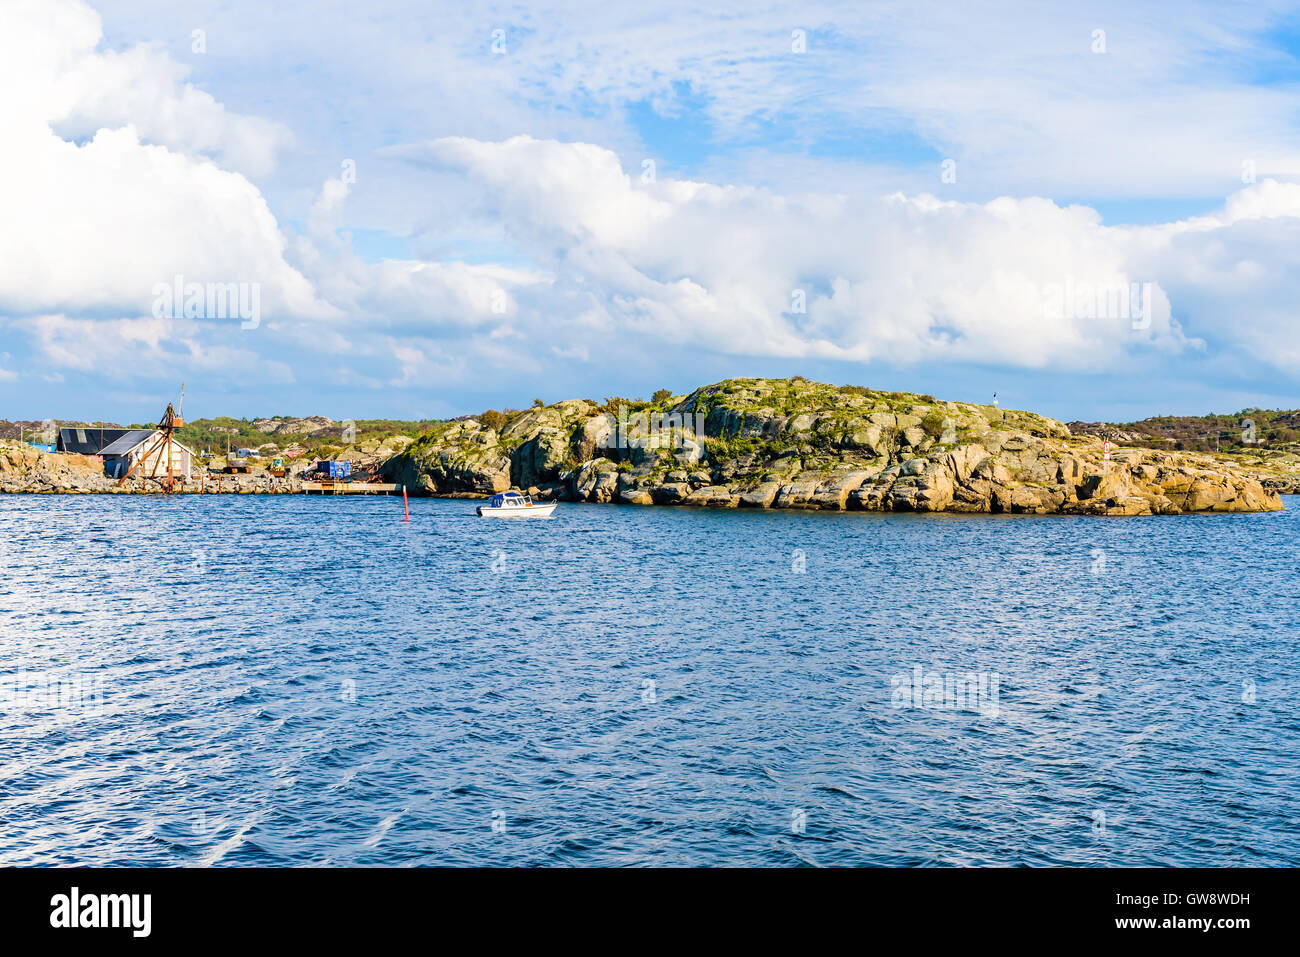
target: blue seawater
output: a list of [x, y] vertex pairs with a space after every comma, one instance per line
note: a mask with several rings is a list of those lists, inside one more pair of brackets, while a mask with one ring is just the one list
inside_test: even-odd
[[32, 865], [1300, 865], [1298, 501], [1284, 513], [1125, 519], [694, 510], [562, 504], [552, 520], [513, 522], [475, 518], [469, 501], [413, 500], [408, 524], [394, 498], [0, 495], [0, 863]]

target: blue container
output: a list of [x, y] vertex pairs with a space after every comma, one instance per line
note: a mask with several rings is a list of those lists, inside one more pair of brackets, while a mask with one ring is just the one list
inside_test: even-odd
[[332, 479], [342, 479], [350, 477], [350, 461], [323, 461], [318, 463], [317, 467], [317, 471], [326, 475]]

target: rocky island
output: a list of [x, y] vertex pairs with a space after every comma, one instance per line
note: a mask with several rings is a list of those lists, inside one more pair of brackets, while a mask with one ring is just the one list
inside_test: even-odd
[[573, 400], [538, 406], [491, 423], [470, 417], [436, 426], [385, 464], [384, 475], [414, 491], [440, 496], [477, 497], [515, 487], [543, 499], [636, 505], [1104, 515], [1174, 515], [1186, 512], [1256, 512], [1282, 509], [1280, 495], [1260, 480], [1288, 489], [1297, 477], [1294, 461], [1251, 470], [1212, 454], [1119, 447], [1106, 460], [1103, 439], [1093, 434], [1074, 435], [1064, 423], [1033, 413], [854, 386], [836, 386], [796, 379], [732, 379], [649, 403]]
[[[1030, 412], [936, 399], [932, 396], [794, 379], [731, 379], [674, 396], [663, 390], [651, 401], [578, 399], [419, 425], [419, 438], [385, 434], [378, 420], [368, 441], [322, 448], [318, 456], [372, 461], [374, 475], [418, 495], [477, 498], [516, 487], [540, 499], [634, 505], [1133, 516], [1209, 512], [1262, 512], [1282, 509], [1280, 493], [1300, 491], [1300, 457], [1294, 450], [1240, 450], [1228, 454], [1136, 444], [1139, 437], [1091, 422], [1074, 426]], [[107, 477], [94, 457], [47, 452], [14, 442], [0, 442], [0, 492], [142, 493], [159, 491], [158, 482], [133, 477], [122, 485]], [[249, 475], [192, 478], [185, 492], [288, 493], [303, 491], [303, 471], [276, 478], [256, 467]], [[296, 435], [316, 419], [256, 420], [251, 426], [270, 436], [288, 427]], [[331, 420], [319, 418], [323, 435], [337, 428]]]

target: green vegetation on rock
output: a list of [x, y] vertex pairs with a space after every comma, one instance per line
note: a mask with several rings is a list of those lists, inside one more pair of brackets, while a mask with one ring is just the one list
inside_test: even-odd
[[[1186, 510], [1255, 511], [1280, 508], [1280, 499], [1253, 476], [1213, 458], [1131, 448], [1113, 462], [1103, 461], [1101, 439], [1091, 434], [1073, 435], [1065, 424], [1031, 412], [940, 400], [926, 394], [878, 391], [860, 385], [831, 385], [797, 377], [790, 379], [738, 378], [708, 385], [680, 397], [659, 389], [649, 401], [609, 397], [603, 402], [571, 400], [490, 419], [464, 420], [432, 428], [385, 467], [393, 479], [432, 494], [473, 496], [517, 486], [541, 497], [642, 504], [939, 511], [1071, 512], [1108, 515], [1173, 514]], [[647, 435], [620, 435], [620, 415], [661, 426]]]

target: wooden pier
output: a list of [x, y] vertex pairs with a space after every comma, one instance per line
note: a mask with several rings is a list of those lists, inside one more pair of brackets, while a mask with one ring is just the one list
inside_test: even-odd
[[323, 481], [309, 481], [304, 483], [302, 491], [306, 494], [387, 494], [396, 494], [402, 492], [401, 484], [362, 482], [344, 482], [325, 480]]

